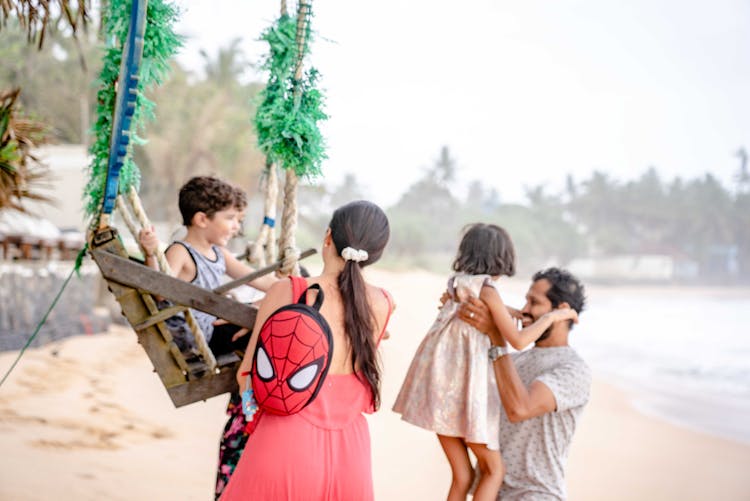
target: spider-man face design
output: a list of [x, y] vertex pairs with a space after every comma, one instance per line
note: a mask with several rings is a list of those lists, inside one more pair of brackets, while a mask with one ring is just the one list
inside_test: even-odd
[[[286, 415], [298, 412], [316, 396], [329, 365], [332, 346], [329, 328], [324, 319], [315, 317], [306, 305], [292, 304], [277, 310], [266, 322], [261, 330], [253, 365], [253, 390], [259, 406], [271, 412]], [[318, 311], [312, 310], [315, 315], [319, 316]]]

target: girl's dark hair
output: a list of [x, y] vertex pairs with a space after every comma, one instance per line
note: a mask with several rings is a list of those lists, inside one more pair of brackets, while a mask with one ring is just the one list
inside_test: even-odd
[[464, 235], [462, 239], [455, 259], [452, 266], [454, 271], [475, 275], [486, 274], [493, 276], [513, 276], [515, 272], [515, 253], [513, 244], [507, 232], [502, 228], [493, 224], [475, 223], [464, 228]]
[[372, 392], [375, 409], [380, 405], [380, 370], [373, 333], [375, 326], [373, 312], [368, 300], [365, 282], [360, 269], [379, 260], [388, 241], [390, 232], [387, 216], [377, 205], [366, 201], [354, 201], [339, 208], [334, 212], [329, 225], [333, 242], [339, 256], [346, 247], [368, 252], [368, 260], [358, 262], [347, 260], [338, 278], [338, 284], [344, 305], [345, 327], [352, 350], [352, 365], [355, 370], [358, 366]]

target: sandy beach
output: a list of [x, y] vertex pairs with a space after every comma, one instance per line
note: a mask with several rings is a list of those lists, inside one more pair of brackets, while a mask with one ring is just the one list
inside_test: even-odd
[[[225, 421], [226, 396], [175, 409], [130, 328], [115, 326], [105, 334], [79, 335], [27, 352], [0, 392], [0, 500], [83, 500], [107, 499], [212, 500], [218, 440]], [[632, 403], [635, 396], [604, 381], [596, 375], [591, 400], [574, 440], [568, 467], [568, 487], [570, 500], [750, 500], [750, 446], [684, 428], [638, 412]], [[441, 291], [445, 277], [421, 272], [395, 273], [374, 271], [371, 280], [390, 289], [399, 304], [390, 326], [391, 338], [383, 344], [384, 379], [381, 411], [369, 417], [372, 439], [376, 498], [380, 500], [443, 500], [451, 475], [434, 435], [402, 422], [390, 409], [412, 355], [436, 312], [437, 298], [423, 291]], [[5, 373], [18, 353], [0, 353], [0, 372]], [[516, 294], [523, 294], [527, 282], [513, 282]]]

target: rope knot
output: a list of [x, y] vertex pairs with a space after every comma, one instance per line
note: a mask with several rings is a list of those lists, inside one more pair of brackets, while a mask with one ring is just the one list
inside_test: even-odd
[[281, 268], [281, 274], [286, 275], [293, 274], [297, 270], [298, 262], [300, 258], [301, 253], [299, 249], [295, 247], [286, 247], [283, 252], [283, 256]]

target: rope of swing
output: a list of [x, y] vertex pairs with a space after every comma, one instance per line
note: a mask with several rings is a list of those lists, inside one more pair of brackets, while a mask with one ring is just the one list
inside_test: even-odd
[[[262, 224], [257, 237], [249, 246], [247, 254], [247, 261], [251, 264], [257, 267], [263, 267], [272, 262], [276, 261], [276, 248], [274, 244], [278, 194], [278, 182], [277, 167], [274, 163], [269, 161], [265, 167], [264, 176], [264, 189], [265, 193], [264, 204], [264, 215]], [[281, 0], [280, 5], [280, 16], [286, 16], [288, 13], [286, 0]]]
[[264, 218], [256, 240], [249, 246], [248, 253], [248, 262], [257, 267], [264, 267], [268, 263], [276, 261], [276, 255], [274, 243], [275, 229], [274, 231], [277, 208], [278, 190], [278, 180], [276, 170], [276, 166], [269, 162], [266, 166], [264, 174], [265, 188], [264, 211]]
[[[282, 227], [279, 245], [283, 262], [281, 269], [282, 274], [299, 275], [299, 260], [300, 252], [296, 244], [296, 232], [298, 217], [297, 195], [298, 187], [298, 177], [293, 168], [287, 168], [285, 174], [284, 197], [284, 207], [282, 215]], [[297, 51], [297, 59], [294, 78], [295, 83], [294, 94], [295, 104], [298, 105], [302, 90], [301, 82], [303, 74], [303, 64], [305, 47], [307, 42], [307, 37], [310, 9], [309, 0], [299, 0], [296, 35]]]
[[10, 367], [6, 372], [0, 382], [0, 388], [5, 382], [37, 335], [42, 327], [46, 322], [49, 315], [56, 305], [73, 276], [79, 269], [88, 246], [87, 243], [79, 252], [75, 261], [73, 268], [70, 272], [47, 310], [37, 325], [34, 331], [16, 357], [16, 358]]

